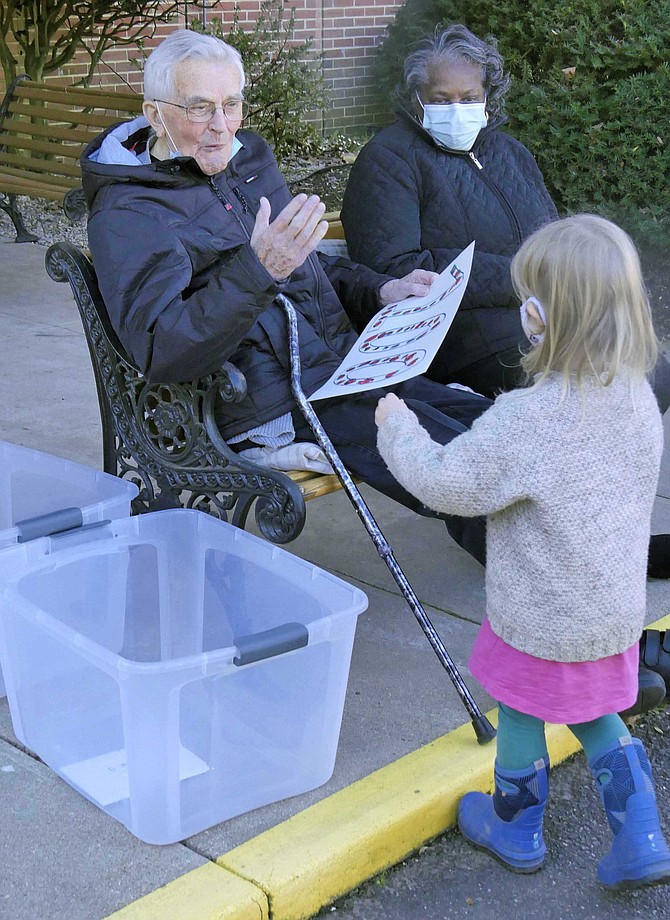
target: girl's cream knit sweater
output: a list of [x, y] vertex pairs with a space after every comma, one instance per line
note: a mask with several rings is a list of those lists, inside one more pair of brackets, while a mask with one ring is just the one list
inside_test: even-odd
[[487, 614], [493, 631], [511, 646], [534, 656], [555, 661], [594, 660], [624, 651], [639, 639], [645, 621], [646, 571], [651, 512], [656, 490], [663, 443], [661, 416], [649, 384], [619, 379], [606, 388], [591, 380], [564, 393], [562, 377], [553, 375], [532, 387], [501, 395], [469, 430], [444, 447], [433, 442], [410, 410], [390, 414], [379, 430], [378, 447], [389, 468], [400, 483], [433, 510], [465, 516], [487, 515]]

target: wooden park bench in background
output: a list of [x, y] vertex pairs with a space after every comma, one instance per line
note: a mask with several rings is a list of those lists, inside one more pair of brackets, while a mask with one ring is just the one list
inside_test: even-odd
[[[215, 422], [215, 409], [245, 396], [246, 380], [233, 365], [226, 363], [218, 373], [189, 384], [158, 384], [146, 382], [125, 352], [110, 323], [89, 255], [69, 242], [52, 244], [46, 255], [46, 270], [55, 281], [70, 283], [80, 314], [95, 375], [103, 438], [104, 471], [135, 481], [140, 490], [132, 511], [139, 512], [181, 506], [200, 509], [244, 528], [252, 506], [259, 531], [274, 543], [286, 543], [298, 537], [304, 525], [306, 501], [341, 489], [338, 476], [306, 471], [284, 472], [261, 466], [239, 456], [224, 441]], [[335, 240], [339, 231], [339, 215], [330, 216]]]
[[16, 204], [16, 196], [38, 197], [61, 203], [67, 215], [73, 219], [85, 213], [79, 158], [86, 145], [103, 130], [113, 124], [141, 113], [142, 99], [141, 94], [34, 82], [25, 76], [19, 76], [11, 83], [0, 106], [0, 206], [10, 217], [17, 233], [16, 242], [36, 241], [36, 237], [28, 232]]

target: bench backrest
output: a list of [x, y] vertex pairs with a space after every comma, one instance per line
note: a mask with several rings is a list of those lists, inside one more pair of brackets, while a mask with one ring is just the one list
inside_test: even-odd
[[69, 189], [79, 186], [81, 182], [79, 159], [86, 145], [105, 128], [141, 113], [142, 95], [133, 93], [38, 83], [20, 76], [9, 87], [0, 112], [0, 171], [11, 185], [14, 194], [42, 195], [52, 200], [60, 200]]

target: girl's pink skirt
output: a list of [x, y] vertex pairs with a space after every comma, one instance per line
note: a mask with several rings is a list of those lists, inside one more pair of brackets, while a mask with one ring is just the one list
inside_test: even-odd
[[470, 671], [492, 698], [516, 710], [555, 724], [576, 724], [590, 721], [606, 714], [621, 712], [634, 704], [638, 690], [639, 650], [637, 642], [624, 652], [594, 661], [567, 663], [540, 659], [513, 648], [496, 635], [485, 617], [476, 639], [469, 663]]

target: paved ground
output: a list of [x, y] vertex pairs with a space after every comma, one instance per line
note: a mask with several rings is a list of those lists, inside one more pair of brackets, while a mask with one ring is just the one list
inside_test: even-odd
[[[543, 828], [549, 854], [540, 872], [531, 876], [513, 874], [493, 859], [469, 846], [457, 831], [453, 829], [398, 866], [385, 872], [317, 915], [320, 920], [376, 920], [455, 920], [460, 917], [475, 920], [515, 920], [521, 916], [530, 920], [646, 920], [670, 918], [670, 889], [666, 886], [621, 893], [608, 892], [598, 884], [595, 874], [596, 863], [609, 846], [609, 829], [582, 753], [552, 770], [549, 802]], [[670, 841], [670, 706], [666, 706], [636, 723], [632, 732], [643, 741], [652, 762], [663, 829]]]
[[[13, 920], [98, 920], [124, 908], [123, 917], [233, 918], [267, 916], [270, 904], [274, 918], [308, 916], [322, 905], [397, 860], [449, 825], [459, 783], [485, 782], [493, 750], [477, 748], [470, 727], [448, 735], [467, 719], [457, 696], [344, 494], [321, 498], [308, 513], [308, 524], [291, 551], [348, 579], [368, 593], [369, 609], [359, 618], [336, 766], [332, 779], [321, 788], [241, 816], [172, 846], [154, 847], [140, 843], [120, 825], [77, 794], [15, 740], [6, 700], [0, 700], [0, 862], [3, 882], [0, 888], [0, 916]], [[0, 438], [99, 468], [101, 447], [94, 383], [76, 309], [68, 288], [50, 281], [43, 269], [44, 247], [16, 244], [0, 239], [0, 336], [2, 351]], [[483, 577], [480, 567], [449, 540], [441, 522], [419, 518], [364, 489], [375, 516], [481, 707], [491, 704], [467, 673], [467, 656], [484, 610]], [[654, 518], [655, 530], [670, 530], [670, 461], [666, 457]], [[649, 584], [649, 621], [670, 612], [670, 585], [657, 581]], [[134, 905], [137, 899], [168, 886]]]

